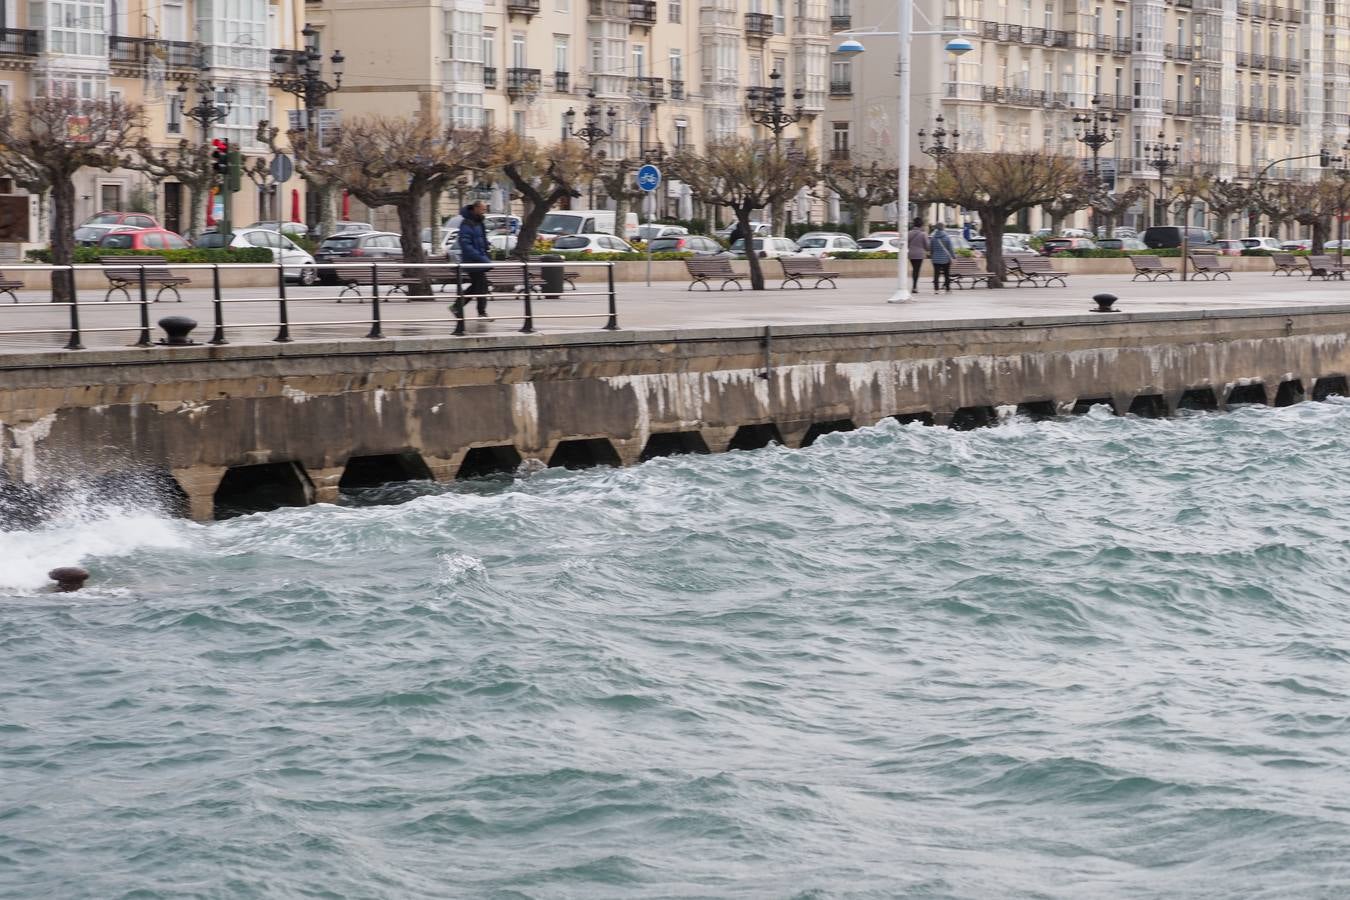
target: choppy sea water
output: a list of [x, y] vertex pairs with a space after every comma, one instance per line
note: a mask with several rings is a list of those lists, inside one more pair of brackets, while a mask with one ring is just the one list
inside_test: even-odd
[[[893, 424], [824, 438], [812, 447], [657, 460], [639, 467], [381, 489], [340, 505], [255, 515], [207, 526], [110, 506], [30, 532], [0, 533], [0, 895], [7, 897], [589, 898], [594, 897], [1342, 897], [1350, 890], [1350, 478], [1350, 403], [1335, 402], [1154, 421], [1093, 415], [965, 432]], [[92, 570], [91, 588], [77, 594], [39, 593], [46, 569], [79, 561]]]

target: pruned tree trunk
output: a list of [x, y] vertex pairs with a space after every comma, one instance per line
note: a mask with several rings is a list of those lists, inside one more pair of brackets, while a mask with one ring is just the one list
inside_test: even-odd
[[1005, 277], [1005, 269], [1003, 261], [1003, 246], [1004, 222], [1007, 217], [1006, 212], [1001, 210], [993, 212], [980, 210], [981, 232], [985, 238], [986, 268], [992, 275], [987, 284], [992, 288], [1001, 288]]
[[[424, 194], [410, 189], [403, 198], [395, 204], [400, 230], [400, 240], [404, 261], [419, 264], [426, 261], [420, 238], [420, 221], [419, 210]], [[426, 269], [420, 268], [412, 271], [411, 277], [419, 277], [416, 293], [426, 299], [431, 299], [432, 290]]]
[[[72, 178], [68, 176], [54, 181], [51, 189], [53, 205], [51, 244], [51, 264], [59, 266], [72, 265], [74, 255], [74, 226], [76, 191]], [[52, 302], [70, 303], [75, 301], [75, 284], [72, 272], [55, 270], [51, 274]]]
[[746, 256], [748, 263], [752, 290], [764, 290], [764, 277], [760, 258], [753, 246], [754, 238], [751, 227], [751, 208], [742, 206], [732, 208], [741, 231], [745, 235], [744, 242]]

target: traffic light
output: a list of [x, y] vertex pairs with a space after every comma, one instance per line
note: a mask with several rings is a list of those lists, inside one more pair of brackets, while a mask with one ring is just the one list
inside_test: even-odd
[[231, 192], [240, 192], [243, 166], [243, 157], [239, 150], [230, 150], [227, 154], [227, 168], [226, 187]]
[[1331, 151], [1327, 149], [1323, 149], [1319, 150], [1320, 164], [1322, 168], [1330, 167], [1332, 163], [1341, 161], [1337, 158], [1332, 156]]
[[226, 175], [229, 171], [230, 149], [228, 140], [218, 139], [211, 140], [213, 149], [211, 155], [213, 172], [219, 175]]

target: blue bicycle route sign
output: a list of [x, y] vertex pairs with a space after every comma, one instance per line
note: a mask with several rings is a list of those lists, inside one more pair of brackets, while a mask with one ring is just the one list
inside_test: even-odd
[[641, 167], [636, 174], [636, 181], [639, 188], [646, 192], [654, 191], [659, 185], [661, 181], [661, 173], [658, 167], [650, 164], [646, 164]]

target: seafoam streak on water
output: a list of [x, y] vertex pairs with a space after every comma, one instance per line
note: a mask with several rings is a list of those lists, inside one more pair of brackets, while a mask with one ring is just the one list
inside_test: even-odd
[[[821, 439], [813, 448], [660, 460], [636, 468], [379, 489], [341, 506], [279, 511], [205, 527], [127, 512], [0, 539], [0, 878], [0, 896], [687, 897], [1335, 897], [1350, 879], [1349, 576], [1345, 564], [1350, 493], [1339, 473], [1350, 445], [1350, 406], [1339, 402], [1157, 421], [1092, 416], [964, 433], [895, 424]], [[44, 571], [74, 554], [94, 572], [90, 592], [38, 595]]]

